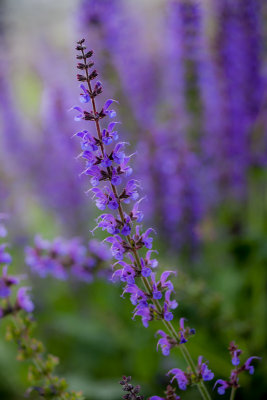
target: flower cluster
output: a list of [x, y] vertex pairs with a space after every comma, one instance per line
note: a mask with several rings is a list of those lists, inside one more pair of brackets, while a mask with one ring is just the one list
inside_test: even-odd
[[[160, 330], [158, 330], [156, 334], [161, 336], [161, 337], [158, 342], [157, 347], [157, 349], [160, 345], [163, 355], [165, 355], [165, 356], [169, 355], [171, 348], [177, 345], [177, 342], [171, 336], [167, 335], [164, 331]], [[191, 335], [195, 334], [195, 329], [187, 327], [185, 329], [184, 324], [185, 318], [181, 318], [180, 321], [180, 326], [178, 332], [179, 339], [179, 343], [182, 344], [186, 343]]]
[[83, 245], [79, 239], [75, 238], [68, 240], [61, 238], [57, 238], [50, 242], [44, 239], [40, 236], [36, 236], [33, 247], [27, 247], [25, 250], [25, 258], [26, 264], [30, 267], [32, 271], [43, 277], [50, 275], [57, 279], [66, 280], [71, 274], [75, 279], [89, 283], [96, 277], [109, 277], [110, 273], [109, 269], [105, 268], [105, 264], [111, 257], [110, 252], [106, 245], [95, 240], [91, 240], [87, 246]]
[[214, 378], [214, 374], [208, 367], [207, 363], [203, 362], [203, 357], [199, 355], [198, 360], [196, 374], [192, 373], [192, 371], [185, 372], [180, 369], [176, 368], [172, 369], [168, 372], [168, 375], [172, 374], [173, 376], [171, 380], [171, 383], [176, 379], [178, 386], [181, 390], [186, 390], [187, 386], [201, 381], [201, 380], [205, 381], [209, 381], [213, 379]]
[[139, 394], [140, 390], [140, 386], [138, 385], [134, 387], [130, 382], [131, 382], [131, 378], [132, 377], [128, 376], [129, 377], [123, 376], [121, 381], [119, 382], [122, 387], [123, 391], [127, 392], [124, 396], [123, 394], [123, 399], [128, 400], [143, 400], [144, 398], [143, 396]]
[[229, 388], [236, 389], [239, 387], [239, 374], [245, 371], [248, 371], [250, 375], [254, 374], [254, 366], [250, 363], [256, 359], [261, 359], [258, 357], [254, 356], [247, 359], [245, 363], [240, 366], [240, 361], [239, 357], [242, 353], [242, 350], [238, 349], [238, 348], [234, 342], [231, 342], [228, 349], [230, 353], [231, 357], [232, 364], [235, 368], [231, 372], [229, 380], [218, 379], [215, 384], [214, 389], [218, 384], [217, 391], [220, 395], [225, 394], [225, 390]]

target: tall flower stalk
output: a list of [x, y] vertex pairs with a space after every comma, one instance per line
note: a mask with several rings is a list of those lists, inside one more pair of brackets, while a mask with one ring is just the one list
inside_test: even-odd
[[[118, 279], [126, 283], [124, 293], [129, 293], [131, 301], [135, 307], [134, 316], [141, 316], [143, 324], [146, 328], [153, 319], [162, 320], [168, 334], [163, 331], [158, 332], [162, 337], [158, 343], [164, 352], [168, 348], [178, 346], [190, 370], [191, 383], [196, 384], [203, 399], [211, 399], [203, 381], [212, 379], [206, 379], [195, 365], [193, 360], [185, 344], [194, 330], [184, 326], [184, 318], [180, 318], [180, 329], [176, 330], [172, 322], [173, 316], [172, 310], [178, 306], [177, 302], [171, 299], [173, 285], [169, 278], [173, 271], [164, 271], [159, 281], [153, 271], [158, 263], [156, 259], [151, 259], [153, 253], [152, 246], [153, 239], [150, 235], [154, 231], [151, 227], [144, 232], [138, 223], [142, 221], [143, 215], [139, 208], [140, 201], [137, 189], [140, 184], [132, 178], [122, 188], [122, 177], [128, 177], [133, 170], [128, 164], [132, 156], [126, 156], [123, 150], [126, 143], [122, 142], [116, 143], [111, 151], [107, 148], [119, 138], [115, 130], [116, 122], [110, 122], [104, 130], [99, 122], [107, 116], [111, 118], [116, 117], [116, 111], [109, 109], [114, 100], [108, 100], [102, 108], [98, 111], [95, 98], [102, 92], [102, 85], [98, 80], [94, 85], [93, 81], [98, 75], [96, 70], [91, 70], [94, 64], [91, 60], [93, 52], [86, 50], [84, 38], [78, 42], [76, 47], [79, 71], [85, 72], [77, 75], [82, 93], [80, 99], [82, 103], [91, 103], [92, 110], [88, 111], [84, 110], [80, 107], [72, 107], [79, 113], [74, 119], [78, 121], [83, 120], [92, 121], [95, 125], [97, 136], [93, 135], [86, 130], [77, 133], [76, 135], [81, 138], [82, 156], [86, 161], [85, 174], [91, 176], [91, 190], [97, 206], [100, 210], [111, 209], [118, 214], [102, 214], [97, 220], [97, 226], [112, 235], [104, 239], [111, 244], [111, 251], [117, 262], [113, 265], [123, 267], [115, 270], [113, 276], [114, 281]], [[136, 202], [131, 209], [124, 207], [131, 202]], [[99, 187], [100, 182], [108, 182], [109, 186]], [[138, 285], [141, 279], [143, 287]]]

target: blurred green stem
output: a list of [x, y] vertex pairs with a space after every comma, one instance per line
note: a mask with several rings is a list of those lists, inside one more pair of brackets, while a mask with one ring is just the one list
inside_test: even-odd
[[230, 398], [230, 400], [234, 400], [235, 395], [236, 391], [236, 388], [234, 387], [232, 387]]

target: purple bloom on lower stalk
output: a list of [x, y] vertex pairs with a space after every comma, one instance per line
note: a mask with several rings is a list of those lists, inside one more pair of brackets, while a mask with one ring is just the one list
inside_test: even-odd
[[209, 381], [213, 379], [214, 377], [214, 373], [208, 368], [207, 363], [204, 363], [202, 362], [203, 358], [202, 356], [199, 356], [198, 361], [198, 372], [201, 376], [204, 381]]
[[218, 380], [217, 380], [214, 386], [214, 388], [218, 385], [219, 385], [217, 389], [218, 394], [222, 395], [225, 394], [225, 390], [230, 387], [228, 382], [224, 380], [220, 379]]
[[252, 356], [254, 357], [251, 357], [246, 361], [244, 365], [244, 369], [248, 371], [250, 375], [254, 374], [254, 366], [250, 365], [250, 364], [253, 359], [260, 359], [260, 357]]
[[162, 336], [161, 339], [158, 340], [157, 347], [157, 351], [159, 346], [161, 347], [162, 353], [163, 355], [167, 356], [170, 354], [170, 350], [172, 346], [169, 340], [169, 336], [163, 331], [162, 330], [158, 330], [156, 334]]
[[217, 385], [221, 385], [217, 388], [218, 393], [222, 395], [224, 394], [226, 389], [229, 388], [235, 388], [235, 389], [239, 387], [239, 374], [245, 371], [249, 371], [250, 375], [254, 373], [254, 367], [250, 365], [252, 360], [255, 359], [261, 359], [258, 357], [250, 357], [243, 365], [239, 366], [240, 362], [239, 357], [242, 353], [242, 350], [238, 349], [237, 345], [232, 341], [230, 344], [228, 349], [232, 358], [232, 363], [235, 367], [231, 372], [230, 377], [228, 381], [220, 379], [215, 382], [214, 389]]
[[31, 288], [26, 287], [22, 287], [18, 290], [17, 294], [17, 298], [16, 300], [17, 306], [19, 309], [23, 309], [27, 312], [31, 313], [34, 309], [34, 305], [29, 296], [27, 292], [27, 291], [31, 289]]
[[179, 387], [182, 390], [186, 390], [187, 386], [189, 383], [189, 381], [186, 375], [181, 369], [175, 368], [173, 369], [172, 369], [166, 374], [168, 375], [172, 374], [174, 375], [171, 380], [171, 384], [175, 378], [176, 379]]
[[137, 315], [141, 316], [143, 325], [147, 328], [149, 324], [148, 324], [153, 318], [153, 314], [152, 314], [154, 307], [153, 305], [150, 305], [146, 302], [148, 301], [141, 301], [139, 302], [136, 308], [134, 313], [134, 317]]

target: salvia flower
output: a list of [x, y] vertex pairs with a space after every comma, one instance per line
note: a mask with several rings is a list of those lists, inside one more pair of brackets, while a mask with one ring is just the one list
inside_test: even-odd
[[208, 367], [207, 363], [202, 362], [203, 358], [202, 356], [199, 356], [198, 361], [198, 371], [199, 377], [203, 379], [203, 381], [209, 381], [213, 379], [214, 378], [214, 374]]
[[156, 334], [161, 336], [162, 337], [158, 340], [157, 347], [157, 351], [159, 346], [161, 347], [162, 353], [163, 355], [168, 356], [170, 353], [171, 348], [178, 344], [176, 343], [177, 342], [163, 331], [162, 330], [158, 330]]
[[189, 385], [200, 383], [198, 382], [208, 381], [212, 380], [214, 378], [214, 374], [208, 367], [207, 362], [203, 362], [203, 358], [204, 357], [200, 356], [198, 358], [198, 362], [197, 366], [196, 373], [193, 372], [189, 369], [185, 372], [180, 369], [176, 368], [172, 369], [168, 372], [168, 375], [172, 374], [173, 376], [171, 380], [171, 383], [176, 379], [178, 386], [181, 390], [186, 390]]
[[168, 372], [168, 375], [172, 374], [173, 376], [171, 380], [171, 383], [176, 379], [178, 386], [181, 390], [186, 390], [188, 385], [190, 384], [190, 379], [187, 373], [186, 373], [180, 369], [176, 368], [172, 369]]

